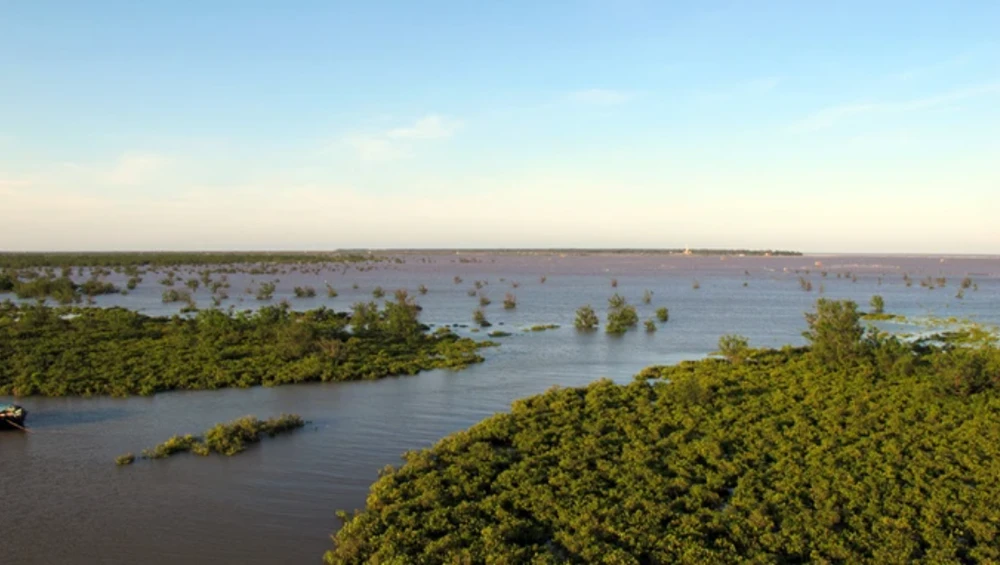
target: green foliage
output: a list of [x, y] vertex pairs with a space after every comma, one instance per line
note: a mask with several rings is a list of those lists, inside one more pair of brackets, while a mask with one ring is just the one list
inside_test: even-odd
[[485, 307], [491, 304], [491, 300], [485, 295], [484, 294], [480, 294], [479, 299], [479, 303], [481, 307]]
[[550, 330], [554, 329], [558, 329], [560, 326], [557, 324], [538, 324], [525, 329], [525, 331], [534, 332], [538, 332]]
[[811, 352], [818, 362], [825, 366], [846, 368], [860, 361], [867, 351], [863, 339], [865, 331], [861, 325], [856, 303], [848, 300], [838, 301], [821, 298], [816, 301], [816, 311], [805, 315], [809, 328], [803, 335], [811, 344]]
[[338, 295], [337, 291], [330, 285], [328, 283], [326, 286], [327, 297], [330, 298], [336, 298]]
[[352, 333], [357, 336], [366, 336], [375, 334], [381, 329], [381, 317], [378, 306], [375, 302], [370, 302], [366, 303], [355, 303], [352, 307], [352, 314], [350, 318], [350, 325]]
[[161, 298], [163, 303], [187, 302], [190, 303], [193, 299], [189, 291], [182, 291], [171, 288], [164, 291]]
[[424, 332], [419, 320], [419, 308], [405, 290], [401, 289], [394, 293], [395, 301], [386, 301], [381, 323], [381, 331], [392, 338], [403, 341], [419, 340]]
[[487, 320], [484, 312], [481, 308], [477, 308], [473, 313], [473, 322], [482, 327], [489, 327], [493, 325]]
[[483, 360], [477, 353], [479, 343], [448, 333], [428, 335], [415, 321], [412, 302], [387, 304], [385, 313], [366, 306], [362, 320], [324, 308], [298, 313], [281, 306], [266, 306], [255, 312], [229, 314], [216, 310], [203, 310], [190, 317], [153, 317], [120, 308], [54, 308], [38, 305], [0, 304], [0, 395], [43, 395], [47, 396], [88, 395], [146, 395], [169, 390], [195, 390], [262, 385], [268, 386], [311, 381], [333, 381], [375, 379], [393, 375], [409, 375], [435, 368], [459, 368]]
[[629, 329], [634, 327], [639, 323], [639, 318], [636, 310], [634, 306], [628, 305], [626, 299], [619, 294], [615, 293], [609, 300], [609, 308], [607, 316], [607, 323], [605, 327], [606, 333], [619, 335], [624, 333]]
[[173, 252], [130, 252], [126, 253], [109, 252], [105, 253], [10, 253], [0, 254], [0, 267], [14, 268], [18, 269], [44, 267], [82, 267], [86, 266], [121, 267], [163, 267], [187, 265], [206, 265], [210, 266], [244, 264], [281, 263], [286, 264], [345, 263], [389, 260], [384, 257], [376, 257], [358, 254], [284, 253], [259, 252], [251, 253], [233, 252], [227, 253]]
[[[182, 436], [174, 436], [154, 448], [144, 450], [142, 454], [145, 459], [163, 459], [179, 453], [191, 452], [201, 456], [209, 456], [212, 452], [227, 456], [232, 456], [244, 451], [248, 445], [258, 443], [264, 434], [271, 437], [301, 428], [306, 424], [300, 416], [293, 414], [282, 414], [281, 416], [262, 421], [252, 416], [243, 417], [230, 422], [217, 424], [205, 432], [203, 436], [186, 435]], [[117, 465], [127, 465], [134, 462], [135, 457], [130, 453], [116, 458]]]
[[749, 340], [743, 336], [733, 334], [729, 334], [720, 337], [718, 344], [718, 350], [715, 354], [720, 355], [733, 364], [742, 364], [750, 355]]
[[506, 293], [503, 303], [504, 309], [510, 310], [511, 309], [515, 309], [517, 306], [517, 300], [515, 295], [511, 293]]
[[294, 295], [298, 298], [310, 298], [316, 296], [316, 291], [314, 287], [308, 286], [303, 287], [295, 286], [294, 289]]
[[77, 286], [77, 291], [81, 294], [87, 296], [92, 296], [119, 293], [120, 289], [110, 282], [101, 281], [96, 279], [90, 279]]
[[159, 459], [166, 458], [178, 453], [189, 452], [199, 442], [198, 438], [189, 434], [182, 436], [174, 436], [153, 448], [143, 450], [142, 454], [143, 458], [152, 459]]
[[872, 346], [912, 360], [899, 366], [865, 359], [851, 370], [822, 365], [803, 350], [755, 351], [754, 363], [733, 364], [713, 359], [645, 370], [633, 383], [623, 386], [604, 380], [583, 388], [559, 388], [514, 403], [512, 410], [445, 438], [430, 449], [407, 453], [401, 468], [386, 468], [372, 487], [364, 511], [338, 514], [345, 521], [324, 561], [333, 563], [1000, 563], [1000, 480], [1000, 394], [995, 387], [965, 396], [953, 394], [943, 370], [965, 370], [979, 361], [953, 359], [947, 350], [915, 351], [889, 338]]
[[669, 312], [668, 308], [664, 307], [660, 307], [656, 309], [655, 315], [658, 321], [665, 323], [669, 321]]
[[266, 301], [271, 300], [276, 289], [276, 284], [273, 282], [267, 282], [265, 283], [261, 283], [257, 290], [256, 295], [256, 299], [262, 301]]
[[495, 331], [489, 332], [488, 336], [492, 338], [497, 338], [508, 337], [512, 335], [510, 332], [499, 330], [493, 330]]
[[4, 271], [0, 271], [0, 293], [5, 293], [10, 292], [14, 290], [15, 286], [16, 277], [12, 274], [6, 270]]
[[381, 286], [377, 286], [373, 289], [372, 293], [373, 297], [377, 299], [381, 299], [385, 296], [385, 292], [382, 288]]
[[77, 290], [77, 285], [67, 277], [53, 278], [43, 277], [25, 281], [15, 279], [13, 289], [18, 298], [25, 299], [34, 298], [38, 299], [53, 298], [63, 305], [81, 301], [81, 296]]
[[576, 315], [574, 325], [578, 330], [585, 331], [591, 331], [597, 328], [599, 321], [598, 317], [594, 310], [590, 305], [580, 307], [576, 312]]
[[92, 297], [98, 295], [117, 293], [121, 290], [111, 283], [92, 278], [81, 284], [76, 284], [66, 275], [56, 278], [52, 276], [35, 277], [24, 281], [10, 275], [3, 275], [7, 278], [0, 280], [0, 286], [14, 291], [18, 297], [24, 299], [32, 298], [41, 299], [52, 298], [63, 304], [68, 304], [81, 301], [82, 296]]
[[647, 333], [653, 333], [657, 331], [657, 327], [655, 321], [651, 319], [647, 319], [644, 323], [645, 329]]
[[884, 314], [885, 310], [885, 303], [883, 297], [880, 295], [873, 295], [870, 301], [870, 306], [872, 310], [872, 313], [877, 315]]

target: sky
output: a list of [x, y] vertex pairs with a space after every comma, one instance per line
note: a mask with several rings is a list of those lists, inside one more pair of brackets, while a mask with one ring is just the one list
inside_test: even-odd
[[507, 247], [774, 248], [819, 252], [1000, 254], [1000, 2], [859, 1], [431, 0], [384, 1], [0, 0], [0, 250], [169, 250]]

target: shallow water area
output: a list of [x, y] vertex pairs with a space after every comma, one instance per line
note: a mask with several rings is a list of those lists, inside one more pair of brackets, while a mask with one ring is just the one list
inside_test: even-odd
[[[580, 386], [604, 377], [625, 383], [646, 366], [702, 357], [713, 350], [721, 334], [744, 334], [754, 346], [801, 345], [805, 313], [818, 297], [854, 299], [865, 309], [872, 294], [884, 296], [887, 312], [904, 315], [969, 318], [984, 324], [1000, 324], [1000, 258], [884, 257], [865, 256], [747, 257], [587, 254], [407, 254], [404, 264], [386, 263], [364, 273], [356, 268], [268, 275], [230, 274], [230, 297], [221, 307], [250, 308], [261, 305], [245, 287], [280, 278], [272, 303], [286, 298], [296, 310], [327, 306], [341, 310], [360, 300], [372, 300], [372, 290], [406, 288], [423, 307], [422, 320], [431, 325], [469, 324], [480, 298], [467, 295], [476, 280], [486, 281], [481, 291], [493, 302], [483, 310], [495, 329], [513, 333], [485, 352], [486, 362], [458, 372], [439, 371], [377, 381], [172, 393], [132, 398], [17, 398], [29, 411], [30, 433], [0, 432], [0, 491], [5, 519], [0, 532], [0, 552], [9, 563], [319, 563], [338, 524], [334, 511], [362, 507], [368, 488], [383, 465], [399, 463], [402, 452], [423, 447], [509, 407], [512, 401], [557, 386]], [[116, 468], [114, 457], [153, 446], [174, 434], [199, 433], [215, 423], [250, 414], [265, 417], [297, 412], [309, 422], [303, 430], [256, 445], [234, 458], [181, 456]], [[591, 303], [603, 320], [608, 297], [616, 291], [627, 298], [646, 321], [660, 305], [670, 308], [670, 320], [649, 335], [640, 327], [621, 337], [577, 332], [572, 327], [575, 308]], [[99, 306], [119, 305], [153, 314], [174, 314], [180, 305], [161, 303], [161, 274], [147, 273], [142, 284], [130, 294], [95, 297]], [[928, 276], [948, 278], [945, 288], [923, 289], [918, 282]], [[960, 279], [969, 275], [979, 287], [956, 299]], [[307, 285], [317, 288], [316, 298], [295, 299], [292, 288]], [[505, 310], [501, 304], [507, 292], [517, 295], [517, 309]], [[532, 324], [560, 324], [560, 329], [525, 333]], [[203, 288], [194, 293], [200, 307], [209, 307], [209, 291]], [[485, 333], [457, 327], [456, 332], [486, 338]], [[335, 299], [325, 297], [327, 282], [340, 293]], [[799, 276], [812, 282], [812, 292], [801, 290]], [[653, 291], [650, 305], [641, 301], [645, 289]], [[420, 283], [429, 287], [426, 296], [416, 293]], [[904, 272], [915, 281], [909, 288], [903, 283]], [[117, 274], [108, 279], [121, 285], [125, 278]]]

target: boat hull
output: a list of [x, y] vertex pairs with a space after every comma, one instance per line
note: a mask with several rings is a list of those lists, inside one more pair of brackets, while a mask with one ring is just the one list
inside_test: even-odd
[[17, 414], [7, 413], [0, 413], [0, 431], [19, 430], [23, 430], [27, 414], [27, 410], [19, 409]]

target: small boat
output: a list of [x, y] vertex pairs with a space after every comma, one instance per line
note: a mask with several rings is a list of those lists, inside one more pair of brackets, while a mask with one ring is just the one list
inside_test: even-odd
[[12, 404], [0, 405], [0, 430], [23, 430], [25, 420], [27, 416], [27, 412], [23, 407]]

